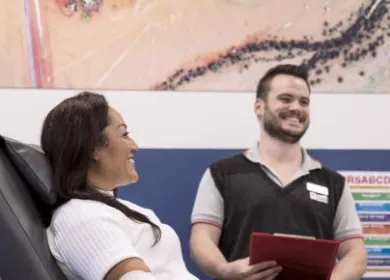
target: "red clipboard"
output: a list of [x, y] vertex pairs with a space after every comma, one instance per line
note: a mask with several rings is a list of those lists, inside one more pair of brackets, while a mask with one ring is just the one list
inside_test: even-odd
[[255, 264], [264, 261], [274, 260], [283, 267], [282, 272], [278, 275], [277, 280], [289, 280], [293, 279], [306, 280], [329, 280], [334, 266], [339, 246], [339, 242], [334, 240], [326, 240], [300, 237], [277, 235], [256, 232], [251, 234], [250, 245], [250, 264]]

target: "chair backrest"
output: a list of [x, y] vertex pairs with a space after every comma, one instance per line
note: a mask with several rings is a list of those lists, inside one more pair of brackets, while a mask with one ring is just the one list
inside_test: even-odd
[[50, 216], [50, 210], [56, 201], [52, 186], [51, 170], [42, 152], [36, 147], [7, 138], [0, 135], [0, 252], [0, 276], [2, 280], [26, 279], [33, 280], [44, 280], [49, 279], [62, 280], [66, 279], [56, 263], [49, 250], [46, 237], [45, 224]]

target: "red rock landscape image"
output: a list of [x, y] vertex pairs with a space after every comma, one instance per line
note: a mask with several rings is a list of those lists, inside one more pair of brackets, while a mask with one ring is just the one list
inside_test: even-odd
[[[7, 13], [19, 11], [16, 6], [5, 0], [1, 0], [5, 9], [0, 16], [13, 29], [0, 31], [15, 35], [7, 43], [7, 48], [3, 50], [2, 57], [13, 58], [14, 75], [0, 78], [1, 86], [25, 86], [45, 88], [88, 88], [95, 89], [223, 91], [253, 91], [260, 76], [270, 67], [278, 63], [294, 63], [305, 64], [310, 70], [310, 81], [314, 91], [329, 93], [389, 93], [390, 67], [388, 63], [390, 56], [390, 1], [359, 1], [353, 0], [337, 1], [231, 0], [210, 1], [206, 0], [191, 1], [173, 0], [39, 0], [25, 1], [27, 17], [21, 11], [18, 16], [6, 19]], [[2, 73], [9, 73], [7, 65], [2, 64]]]

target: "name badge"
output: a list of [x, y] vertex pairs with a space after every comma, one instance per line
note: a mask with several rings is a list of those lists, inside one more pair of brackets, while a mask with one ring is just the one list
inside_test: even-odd
[[308, 182], [307, 185], [307, 189], [309, 192], [313, 192], [324, 195], [328, 196], [329, 195], [329, 191], [327, 187], [312, 183]]
[[310, 199], [320, 202], [327, 204], [328, 202], [328, 197], [329, 196], [320, 194], [313, 192], [309, 192], [310, 198]]

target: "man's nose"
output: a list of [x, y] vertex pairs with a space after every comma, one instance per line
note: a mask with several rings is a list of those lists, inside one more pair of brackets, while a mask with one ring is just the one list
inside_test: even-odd
[[300, 111], [302, 109], [302, 105], [300, 104], [298, 100], [295, 100], [289, 104], [289, 109], [295, 111]]

